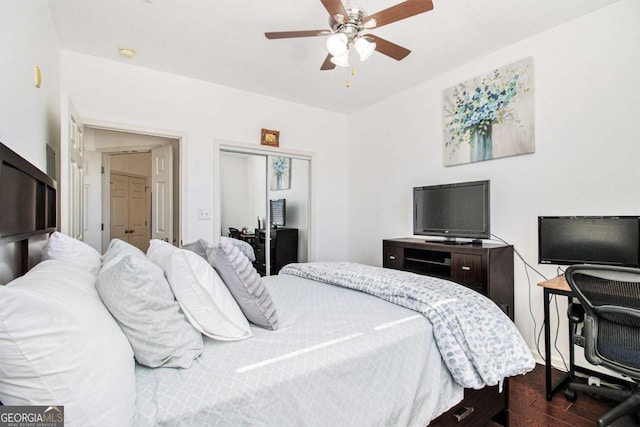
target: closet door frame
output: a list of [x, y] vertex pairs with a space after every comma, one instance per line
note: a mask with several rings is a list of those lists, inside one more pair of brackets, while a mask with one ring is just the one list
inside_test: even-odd
[[[308, 261], [315, 261], [315, 218], [314, 199], [313, 195], [315, 192], [314, 153], [300, 150], [281, 148], [256, 147], [255, 145], [251, 145], [232, 142], [222, 142], [218, 141], [214, 150], [214, 190], [215, 209], [213, 225], [214, 240], [221, 234], [222, 210], [221, 185], [221, 152], [230, 152], [265, 156], [265, 160], [270, 156], [282, 156], [309, 161], [309, 183], [307, 203], [308, 203], [308, 210], [307, 221], [308, 227], [307, 231], [308, 235]], [[267, 205], [267, 216], [269, 215], [268, 208], [268, 190], [270, 183], [270, 175], [267, 167], [265, 198]], [[270, 233], [270, 228], [266, 227], [268, 237]]]

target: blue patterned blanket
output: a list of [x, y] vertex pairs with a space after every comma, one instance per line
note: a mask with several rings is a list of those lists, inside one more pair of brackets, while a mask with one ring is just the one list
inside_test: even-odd
[[530, 351], [513, 322], [492, 301], [480, 294], [463, 286], [446, 280], [400, 271], [352, 263], [301, 263], [287, 265], [280, 273], [293, 275], [364, 292], [401, 306], [421, 313], [432, 323], [435, 339], [443, 359], [455, 381], [466, 388], [479, 388], [499, 384], [501, 390], [503, 378], [532, 371], [535, 363]]

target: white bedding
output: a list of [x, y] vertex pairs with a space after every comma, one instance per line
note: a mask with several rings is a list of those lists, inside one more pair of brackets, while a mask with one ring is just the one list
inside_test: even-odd
[[362, 293], [287, 275], [264, 278], [279, 314], [280, 327], [276, 332], [252, 326], [253, 337], [244, 341], [222, 342], [206, 339], [204, 354], [188, 369], [136, 367], [137, 400], [135, 426], [234, 426], [249, 425], [282, 426], [396, 425], [423, 426], [462, 399], [464, 389], [455, 383], [444, 365], [434, 340], [430, 322], [420, 314]]

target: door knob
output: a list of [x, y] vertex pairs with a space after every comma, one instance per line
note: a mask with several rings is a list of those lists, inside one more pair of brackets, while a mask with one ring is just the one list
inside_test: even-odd
[[127, 231], [130, 233], [134, 233], [136, 231], [132, 229]]
[[129, 233], [129, 230], [125, 230], [124, 233], [127, 234]]

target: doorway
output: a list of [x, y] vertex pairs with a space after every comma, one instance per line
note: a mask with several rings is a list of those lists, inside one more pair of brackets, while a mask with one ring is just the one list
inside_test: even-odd
[[[87, 224], [85, 235], [85, 241], [100, 251], [104, 252], [112, 238], [116, 237], [134, 244], [144, 251], [150, 238], [160, 238], [178, 246], [180, 240], [180, 156], [180, 140], [176, 139], [110, 129], [94, 128], [85, 125], [85, 159], [87, 164], [85, 180], [93, 188], [86, 192]], [[159, 151], [168, 157], [156, 162], [162, 165], [164, 174], [162, 185], [164, 192], [162, 197], [158, 197], [157, 189], [154, 189], [154, 153]], [[168, 207], [163, 212], [160, 219], [152, 212], [157, 199], [162, 199]], [[127, 200], [116, 197], [111, 192], [115, 189], [116, 193], [135, 192]], [[153, 232], [159, 228], [165, 233], [161, 237]], [[123, 182], [123, 176], [128, 177], [127, 183]], [[132, 212], [130, 206], [135, 206]], [[115, 200], [116, 206], [111, 205]]]
[[151, 225], [150, 194], [147, 176], [128, 175], [112, 171], [110, 178], [110, 240], [116, 238], [127, 242], [146, 253], [149, 245]]
[[284, 265], [293, 262], [306, 262], [311, 260], [311, 173], [312, 155], [296, 154], [278, 151], [267, 151], [225, 146], [220, 148], [220, 235], [245, 241], [252, 246], [255, 258], [254, 266], [261, 275], [277, 274]]

